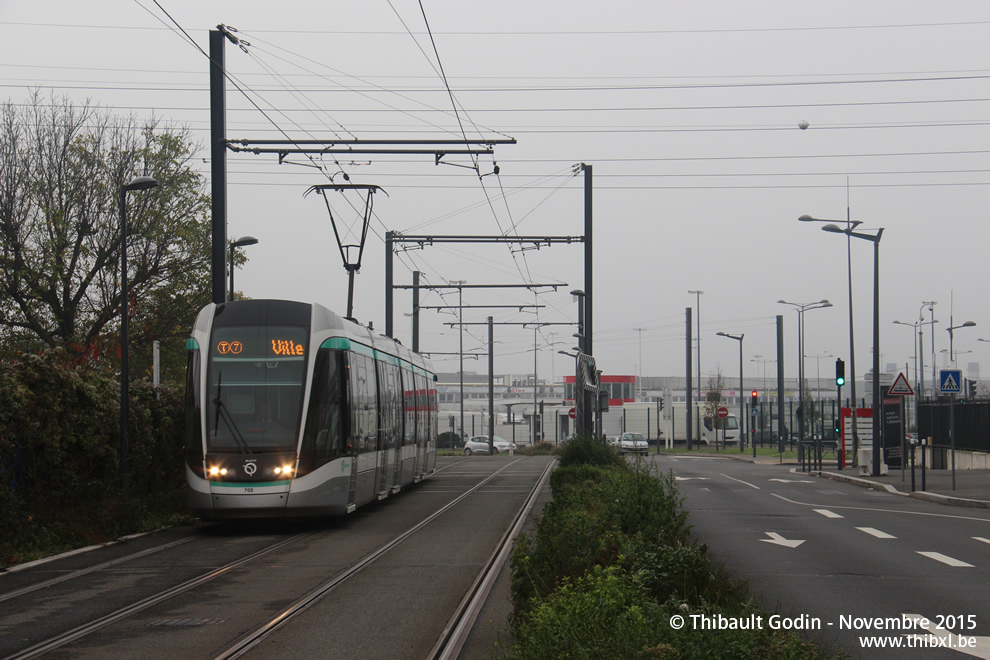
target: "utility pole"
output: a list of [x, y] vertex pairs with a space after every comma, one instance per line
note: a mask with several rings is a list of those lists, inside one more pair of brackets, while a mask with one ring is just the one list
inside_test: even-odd
[[686, 447], [689, 452], [692, 448], [693, 424], [693, 393], [692, 370], [692, 344], [691, 340], [692, 326], [692, 309], [688, 306], [685, 310], [686, 332], [686, 411], [685, 419], [686, 421]]
[[211, 130], [210, 137], [212, 221], [211, 226], [212, 254], [211, 278], [212, 284], [212, 303], [221, 304], [226, 300], [225, 282], [226, 264], [226, 215], [227, 211], [226, 198], [225, 74], [225, 51], [224, 46], [225, 32], [211, 30], [209, 34], [210, 56], [210, 88]]
[[[464, 362], [463, 353], [463, 306], [462, 297], [463, 285], [467, 282], [463, 280], [455, 280], [448, 283], [458, 287], [458, 318], [460, 327], [459, 331], [459, 377], [460, 391], [459, 395], [460, 407], [460, 411], [461, 437], [464, 433], [464, 377], [463, 366]], [[492, 437], [489, 442], [493, 442]]]

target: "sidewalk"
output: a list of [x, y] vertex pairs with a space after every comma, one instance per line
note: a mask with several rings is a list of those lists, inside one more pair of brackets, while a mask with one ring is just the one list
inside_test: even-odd
[[[911, 471], [909, 467], [905, 468], [902, 482], [900, 468], [890, 468], [888, 475], [878, 476], [860, 476], [859, 468], [846, 468], [841, 471], [827, 465], [820, 473], [816, 471], [811, 473], [824, 478], [843, 481], [864, 487], [878, 488], [928, 501], [951, 505], [981, 508], [990, 508], [990, 470], [955, 470], [955, 489], [953, 489], [952, 471], [947, 469], [938, 470], [928, 469], [925, 473], [925, 491], [922, 491], [922, 472], [920, 466], [915, 467], [915, 491], [911, 492]], [[795, 466], [794, 471], [801, 472], [800, 466]]]

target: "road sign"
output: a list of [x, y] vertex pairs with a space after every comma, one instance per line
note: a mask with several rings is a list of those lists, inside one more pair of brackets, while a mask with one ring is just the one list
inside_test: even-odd
[[722, 406], [717, 409], [717, 414], [719, 418], [724, 418], [728, 417], [729, 413], [728, 409], [726, 407]]
[[895, 396], [913, 396], [914, 392], [908, 383], [903, 373], [900, 372], [888, 391], [888, 395]]
[[571, 408], [568, 413], [570, 419], [575, 419], [576, 417], [576, 410], [575, 408]]
[[939, 389], [940, 393], [954, 393], [958, 394], [961, 390], [961, 380], [962, 382], [961, 370], [955, 369], [942, 369], [939, 373]]

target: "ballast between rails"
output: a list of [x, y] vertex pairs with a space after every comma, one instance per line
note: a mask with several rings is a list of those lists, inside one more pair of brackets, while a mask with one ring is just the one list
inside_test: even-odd
[[521, 507], [512, 524], [500, 540], [484, 568], [457, 608], [428, 657], [429, 660], [452, 660], [457, 658], [498, 576], [501, 567], [505, 562], [534, 505], [556, 462], [554, 459], [548, 463], [543, 473]]
[[[314, 605], [336, 588], [362, 571], [387, 553], [523, 459], [517, 459], [500, 469], [430, 515], [359, 560], [343, 572], [320, 585], [263, 624], [250, 631], [215, 656], [213, 660], [233, 660], [243, 656], [267, 638]], [[492, 556], [448, 623], [430, 657], [454, 657], [449, 655], [434, 655], [443, 652], [445, 648], [455, 649], [449, 641], [458, 640], [455, 648], [459, 649], [471, 626], [465, 615], [473, 611], [476, 617], [477, 599], [483, 587], [491, 588], [491, 579], [521, 528], [555, 462], [551, 461], [517, 514], [511, 527], [502, 538]]]

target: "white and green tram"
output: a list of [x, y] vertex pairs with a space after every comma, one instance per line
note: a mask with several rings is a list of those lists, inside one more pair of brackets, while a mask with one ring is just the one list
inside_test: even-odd
[[339, 516], [373, 500], [381, 500], [435, 471], [437, 427], [436, 378], [428, 361], [393, 340], [316, 304], [279, 300], [249, 300], [207, 305], [198, 315], [188, 343], [185, 436], [185, 459], [189, 501], [193, 513], [205, 520]]

